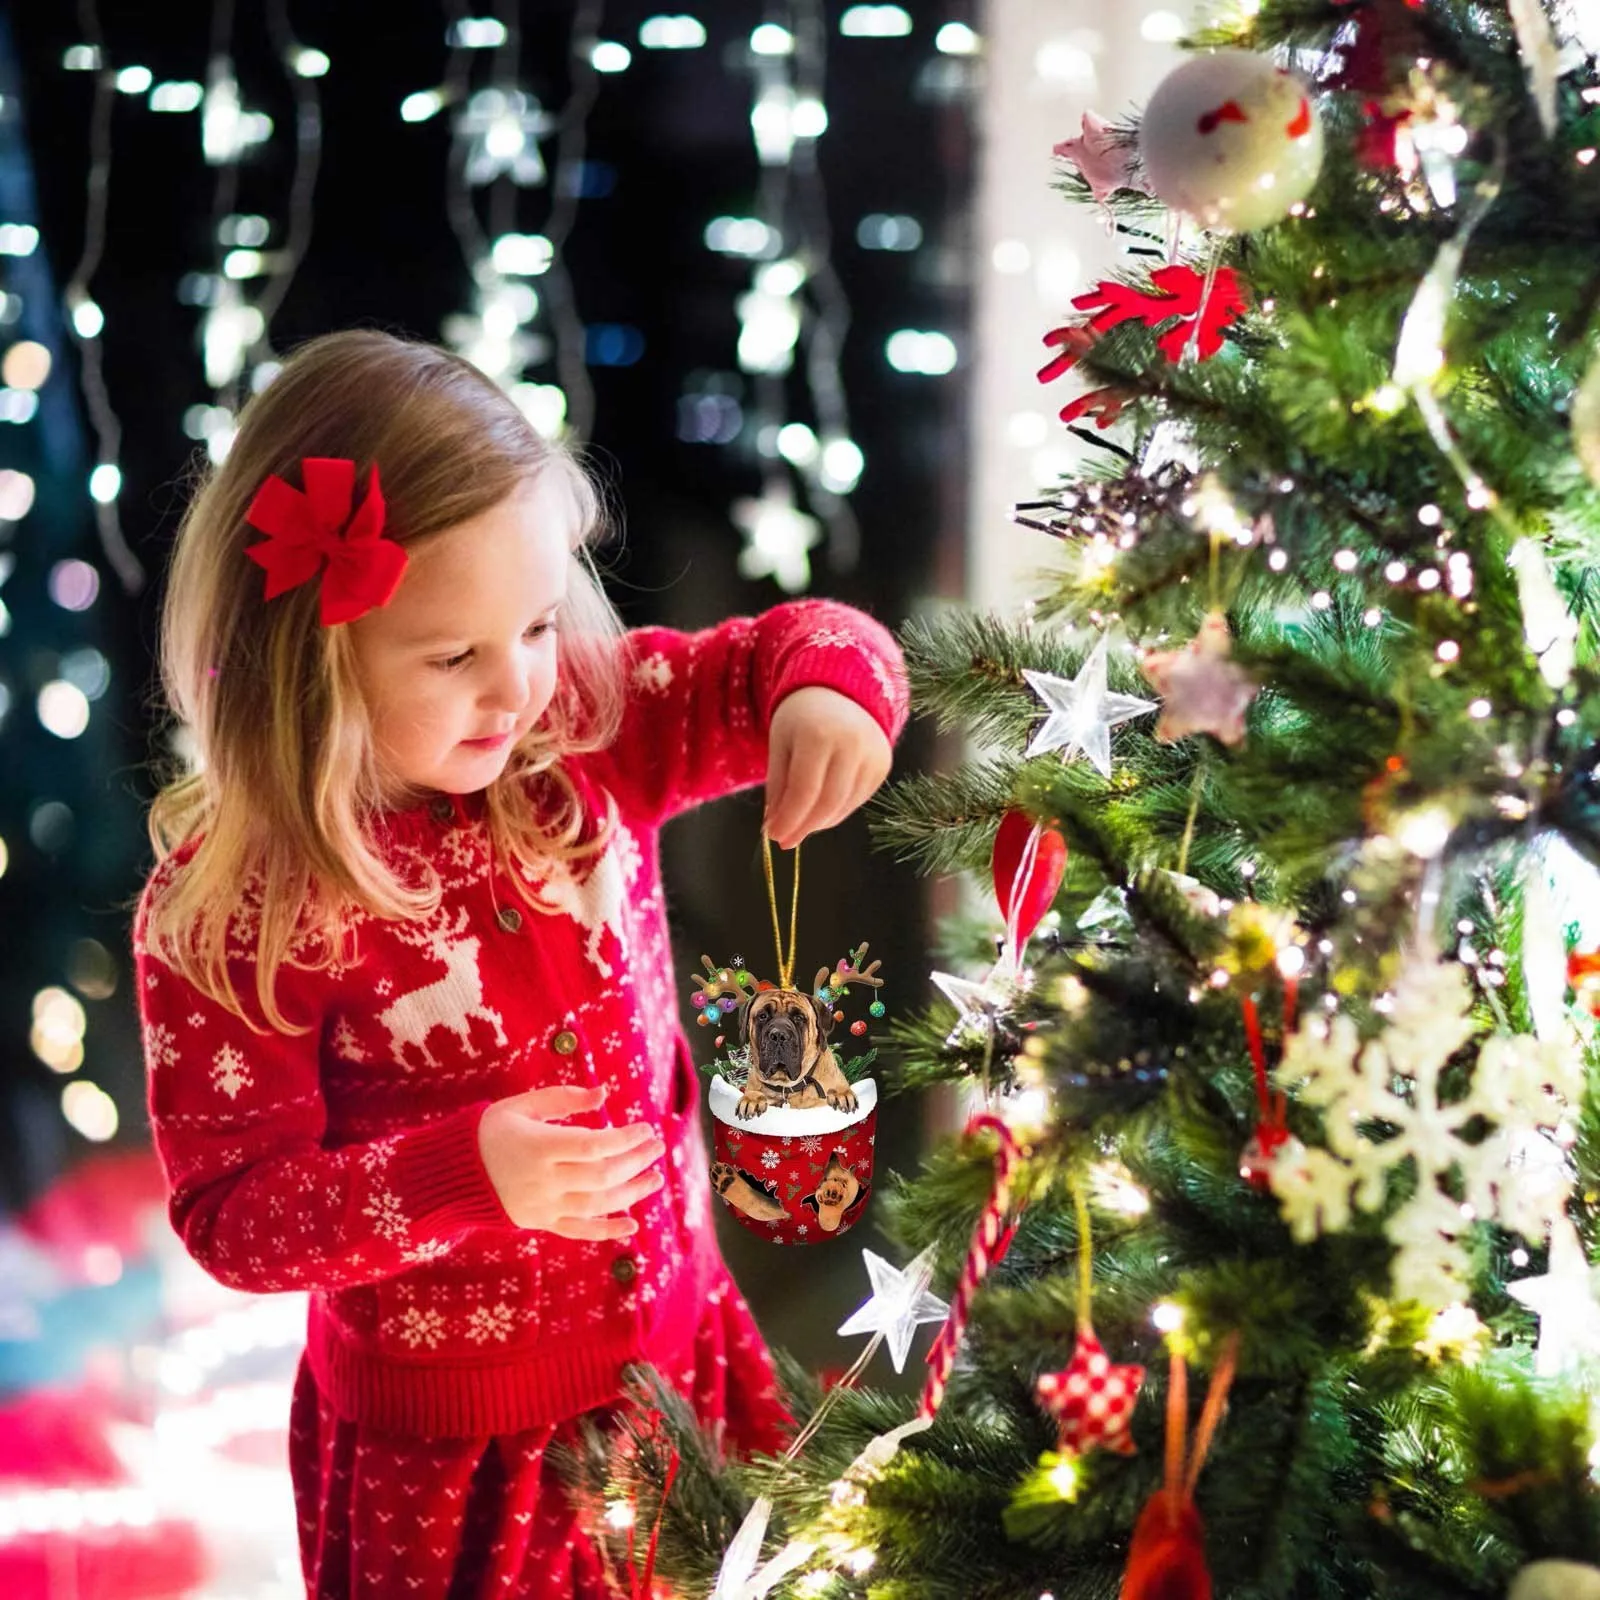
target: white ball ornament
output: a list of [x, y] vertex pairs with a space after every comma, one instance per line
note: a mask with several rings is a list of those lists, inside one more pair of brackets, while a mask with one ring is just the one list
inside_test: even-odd
[[1523, 1568], [1511, 1585], [1507, 1600], [1600, 1600], [1600, 1569], [1563, 1560], [1542, 1560]]
[[1221, 50], [1191, 58], [1169, 74], [1155, 90], [1141, 121], [1139, 145], [1148, 185], [1159, 199], [1209, 228], [1248, 231], [1277, 222], [1308, 195], [1317, 178], [1323, 157], [1323, 135], [1316, 108], [1303, 81], [1263, 56], [1243, 50]]

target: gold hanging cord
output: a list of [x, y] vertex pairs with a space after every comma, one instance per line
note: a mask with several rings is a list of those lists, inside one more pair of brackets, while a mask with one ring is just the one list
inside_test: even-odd
[[792, 980], [796, 951], [796, 936], [798, 905], [800, 890], [800, 845], [794, 848], [794, 874], [789, 926], [787, 959], [785, 956], [775, 881], [771, 838], [763, 831], [762, 840], [766, 883], [775, 942], [779, 987], [789, 989], [793, 987]]

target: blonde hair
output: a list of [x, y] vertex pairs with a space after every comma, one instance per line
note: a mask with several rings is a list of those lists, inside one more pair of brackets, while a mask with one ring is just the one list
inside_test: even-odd
[[[403, 546], [481, 514], [538, 475], [560, 473], [579, 511], [567, 596], [557, 622], [558, 675], [550, 707], [484, 794], [491, 852], [498, 862], [568, 863], [598, 848], [605, 834], [582, 843], [583, 807], [562, 759], [609, 745], [621, 718], [620, 623], [600, 585], [589, 548], [604, 525], [600, 495], [572, 454], [540, 437], [505, 393], [468, 362], [435, 347], [367, 330], [318, 337], [294, 351], [270, 385], [245, 405], [231, 451], [193, 498], [177, 535], [161, 616], [160, 672], [167, 705], [183, 726], [190, 759], [162, 783], [148, 820], [158, 864], [191, 840], [199, 841], [189, 860], [153, 874], [144, 934], [146, 944], [207, 994], [249, 1022], [229, 972], [242, 930], [254, 940], [256, 1002], [265, 1021], [280, 1033], [304, 1032], [281, 1015], [273, 994], [280, 965], [316, 970], [352, 960], [355, 910], [383, 919], [426, 918], [441, 901], [438, 875], [428, 868], [421, 883], [403, 881], [376, 846], [365, 823], [384, 806], [384, 787], [346, 627], [320, 625], [317, 581], [265, 603], [262, 571], [244, 552], [260, 536], [244, 522], [252, 497], [272, 473], [299, 484], [299, 462], [306, 456], [353, 458], [363, 487], [369, 464], [379, 464], [388, 535]], [[521, 895], [539, 909], [520, 872], [510, 874]]]

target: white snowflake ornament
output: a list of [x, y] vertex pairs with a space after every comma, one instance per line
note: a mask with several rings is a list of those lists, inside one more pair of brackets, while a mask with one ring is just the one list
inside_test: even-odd
[[1463, 1298], [1467, 1263], [1461, 1236], [1474, 1220], [1490, 1220], [1533, 1239], [1542, 1238], [1570, 1195], [1571, 1179], [1560, 1144], [1564, 1118], [1583, 1092], [1583, 1065], [1574, 1040], [1493, 1035], [1479, 1048], [1468, 1091], [1460, 1099], [1442, 1099], [1440, 1077], [1476, 1032], [1469, 981], [1459, 966], [1413, 956], [1396, 982], [1387, 1029], [1364, 1044], [1350, 1018], [1311, 1016], [1291, 1039], [1276, 1077], [1280, 1085], [1323, 1114], [1325, 1145], [1272, 1168], [1269, 1179], [1292, 1231], [1301, 1242], [1347, 1227], [1353, 1211], [1376, 1212], [1387, 1204], [1391, 1173], [1409, 1164], [1416, 1188], [1385, 1223], [1396, 1250], [1392, 1273], [1395, 1294], [1436, 1308]]

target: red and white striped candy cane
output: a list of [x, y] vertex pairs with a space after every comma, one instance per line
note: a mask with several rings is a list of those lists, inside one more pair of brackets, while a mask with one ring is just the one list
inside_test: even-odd
[[1010, 1185], [1022, 1151], [1010, 1127], [997, 1116], [985, 1113], [973, 1118], [966, 1129], [969, 1135], [985, 1127], [993, 1131], [999, 1140], [994, 1187], [981, 1213], [972, 1238], [948, 1316], [928, 1354], [929, 1373], [919, 1402], [918, 1415], [931, 1421], [942, 1403], [948, 1378], [967, 1323], [973, 1298], [991, 1268], [1003, 1259], [1017, 1228], [1014, 1220], [1008, 1228], [1004, 1223], [1010, 1207]]

